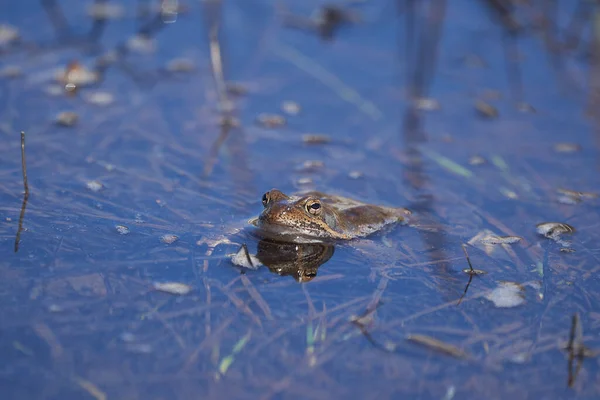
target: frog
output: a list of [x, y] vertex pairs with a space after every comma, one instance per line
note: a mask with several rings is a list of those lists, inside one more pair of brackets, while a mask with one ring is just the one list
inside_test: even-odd
[[258, 217], [251, 221], [264, 236], [275, 240], [298, 243], [313, 243], [333, 241], [344, 241], [368, 236], [391, 224], [405, 222], [411, 212], [404, 208], [390, 207], [370, 204], [346, 197], [313, 191], [288, 196], [278, 189], [272, 189], [262, 195], [262, 204], [264, 208]]

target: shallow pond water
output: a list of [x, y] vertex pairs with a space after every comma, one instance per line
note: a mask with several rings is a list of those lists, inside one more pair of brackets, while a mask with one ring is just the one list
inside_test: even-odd
[[[156, 2], [113, 2], [121, 16], [94, 23], [86, 3], [66, 1], [0, 4], [0, 22], [19, 29], [21, 40], [0, 44], [0, 210], [0, 385], [4, 398], [362, 398], [598, 398], [600, 376], [598, 360], [600, 321], [598, 225], [598, 134], [589, 87], [595, 68], [584, 48], [554, 56], [538, 30], [519, 35], [517, 55], [510, 52], [512, 40], [484, 2], [457, 1], [438, 9], [372, 0], [344, 6], [352, 17], [327, 39], [310, 30], [284, 27], [282, 13], [308, 17], [322, 2], [189, 2], [177, 13], [158, 15]], [[326, 246], [281, 246], [259, 240], [246, 222], [261, 211], [261, 194], [274, 187], [287, 192], [314, 189], [414, 211], [415, 220], [409, 225], [391, 227], [367, 238]], [[225, 79], [246, 93], [228, 93], [237, 127], [223, 126], [218, 90], [211, 67], [210, 27], [220, 19], [219, 42]], [[101, 72], [101, 79], [68, 95], [54, 77], [72, 61]], [[239, 268], [230, 260], [243, 244], [270, 268]], [[19, 131], [25, 131], [29, 195], [24, 206]], [[546, 222], [568, 223], [576, 232], [542, 236], [535, 225]], [[560, 1], [556, 29], [563, 33], [575, 8]], [[76, 112], [76, 122], [56, 124], [61, 112]], [[431, 50], [437, 21], [443, 21], [438, 50]], [[409, 93], [433, 100], [412, 108]], [[526, 8], [521, 17], [534, 19], [542, 11]], [[521, 237], [509, 245], [492, 235]], [[138, 31], [146, 32], [151, 40], [132, 39]], [[486, 274], [468, 274], [469, 263]], [[16, 66], [21, 76], [5, 72]], [[266, 115], [284, 116], [284, 123]]]

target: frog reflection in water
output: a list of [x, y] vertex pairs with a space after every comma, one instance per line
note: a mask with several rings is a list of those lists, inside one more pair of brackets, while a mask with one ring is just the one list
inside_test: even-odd
[[268, 239], [262, 239], [258, 244], [256, 258], [272, 272], [282, 276], [292, 276], [297, 282], [304, 283], [311, 281], [317, 274], [319, 267], [328, 261], [334, 253], [334, 247], [332, 244], [320, 243], [311, 243], [303, 244], [278, 242]]
[[263, 195], [262, 201], [264, 209], [258, 218], [253, 222], [266, 237], [281, 241], [297, 243], [315, 243], [334, 240], [347, 240], [366, 236], [379, 230], [387, 225], [402, 221], [411, 213], [407, 209], [372, 205], [344, 197], [326, 194], [319, 192], [310, 192], [297, 196], [288, 196], [275, 188]]

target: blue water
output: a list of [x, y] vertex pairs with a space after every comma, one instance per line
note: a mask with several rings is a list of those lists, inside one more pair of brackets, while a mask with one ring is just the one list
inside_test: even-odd
[[[271, 1], [227, 1], [222, 11], [221, 41], [226, 79], [244, 84], [249, 93], [233, 100], [243, 128], [231, 130], [214, 157], [213, 145], [219, 136], [217, 96], [210, 66], [207, 32], [211, 15], [198, 2], [156, 34], [154, 53], [130, 54], [108, 69], [100, 84], [67, 97], [47, 94], [55, 70], [75, 59], [88, 66], [133, 34], [147, 19], [136, 19], [136, 1], [123, 2], [125, 17], [109, 21], [97, 45], [78, 40], [91, 26], [84, 3], [59, 1], [71, 31], [59, 38], [38, 1], [0, 4], [0, 21], [19, 28], [23, 42], [0, 50], [0, 67], [20, 66], [22, 78], [0, 78], [0, 382], [2, 398], [282, 398], [598, 398], [598, 359], [586, 357], [572, 387], [568, 387], [566, 344], [574, 312], [581, 317], [584, 345], [598, 349], [598, 201], [591, 198], [573, 206], [557, 203], [556, 188], [595, 192], [599, 186], [597, 127], [587, 115], [589, 61], [578, 52], [564, 55], [564, 70], [555, 69], [539, 35], [527, 34], [518, 41], [524, 98], [514, 99], [505, 61], [503, 31], [481, 4], [462, 0], [448, 4], [434, 77], [426, 94], [440, 102], [440, 110], [420, 113], [421, 142], [405, 128], [410, 60], [406, 57], [405, 15], [399, 16], [393, 2], [374, 1], [349, 7], [362, 15], [362, 23], [342, 25], [333, 40], [325, 41], [313, 33], [284, 27]], [[305, 284], [266, 269], [241, 270], [229, 260], [243, 242], [254, 253], [260, 244], [245, 221], [261, 212], [261, 195], [275, 186], [287, 193], [309, 188], [348, 195], [367, 202], [413, 208], [419, 226], [398, 226], [363, 240], [336, 245], [334, 253]], [[474, 277], [461, 303], [457, 305], [469, 278], [461, 245], [486, 228], [499, 235], [520, 235], [522, 242], [487, 254], [482, 246], [467, 246], [472, 263], [488, 274]], [[574, 253], [561, 253], [559, 245], [535, 233], [535, 224], [550, 221], [566, 222], [578, 229], [571, 239]], [[485, 297], [501, 280], [524, 284], [524, 303], [514, 308], [497, 308]], [[296, 101], [302, 110], [281, 128], [266, 129], [254, 123], [259, 113], [280, 113], [282, 101]], [[14, 248], [23, 196], [19, 131], [25, 130], [30, 195], [26, 206], [18, 252]], [[410, 334], [428, 335], [470, 353], [469, 359], [459, 359], [404, 340]], [[151, 290], [154, 282], [183, 282], [193, 289], [187, 296], [176, 296]], [[491, 120], [477, 116], [472, 103], [488, 96], [501, 117]], [[194, 72], [165, 74], [166, 62], [180, 56], [194, 62]], [[103, 107], [84, 102], [86, 93], [110, 91], [115, 102]], [[65, 110], [77, 112], [80, 120], [74, 127], [57, 127], [54, 116]], [[320, 2], [285, 2], [292, 13], [309, 16]], [[301, 140], [304, 133], [327, 134], [330, 144], [308, 145]], [[375, 308], [364, 335], [351, 320]], [[556, 153], [555, 143], [578, 143], [576, 153]], [[300, 168], [306, 160], [324, 161], [324, 167], [309, 173]], [[536, 113], [521, 113], [513, 107], [517, 99], [531, 103]], [[484, 68], [464, 65], [469, 54], [485, 60]], [[457, 173], [441, 156], [467, 169], [472, 175]], [[473, 167], [467, 161], [478, 154], [489, 163]], [[96, 193], [85, 186], [94, 179], [105, 186]], [[211, 252], [205, 241], [228, 238]], [[165, 233], [179, 236], [171, 245], [160, 241]], [[129, 227], [128, 235], [118, 234], [116, 224]], [[571, 12], [571, 6], [560, 4], [561, 17]]]

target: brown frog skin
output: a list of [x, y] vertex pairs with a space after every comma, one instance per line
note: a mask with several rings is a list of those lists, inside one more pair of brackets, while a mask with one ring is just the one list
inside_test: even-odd
[[275, 188], [264, 194], [262, 200], [264, 209], [254, 223], [266, 236], [273, 239], [301, 243], [307, 243], [331, 240], [347, 240], [366, 236], [379, 230], [386, 225], [404, 220], [406, 216], [410, 215], [410, 211], [402, 208], [394, 208], [367, 204], [359, 201], [339, 196], [329, 195], [319, 192], [310, 192], [295, 196], [288, 196]]

